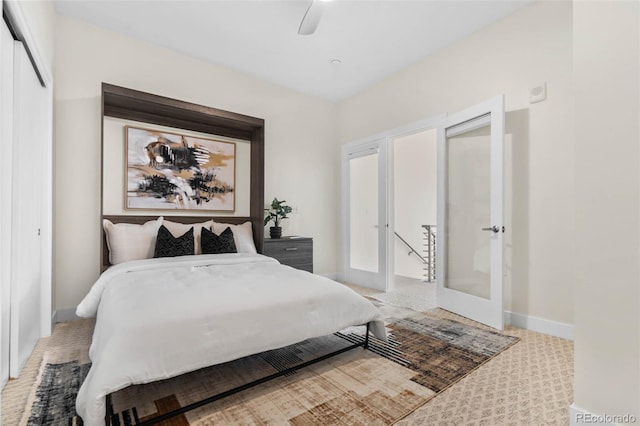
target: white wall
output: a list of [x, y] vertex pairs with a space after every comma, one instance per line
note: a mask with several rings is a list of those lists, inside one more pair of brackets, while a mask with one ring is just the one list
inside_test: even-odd
[[99, 273], [100, 225], [99, 221], [100, 143], [100, 84], [105, 82], [253, 116], [265, 118], [265, 201], [269, 202], [275, 196], [298, 208], [298, 213], [283, 223], [284, 233], [314, 237], [314, 265], [316, 273], [334, 273], [336, 269], [336, 254], [338, 246], [339, 188], [339, 148], [335, 131], [335, 105], [217, 66], [162, 48], [64, 17], [58, 17], [55, 46], [56, 106], [55, 245], [55, 268], [56, 308], [61, 309], [73, 308], [82, 299]]
[[574, 404], [576, 408], [600, 415], [630, 414], [640, 419], [640, 127], [640, 4], [636, 2], [575, 2], [573, 18], [574, 29], [575, 137], [575, 184], [576, 197], [575, 214], [577, 235], [573, 259], [576, 280], [575, 289], [575, 359]]
[[[435, 225], [437, 208], [436, 199], [436, 151], [437, 129], [432, 129], [397, 138], [393, 141], [394, 175], [394, 230], [425, 258], [424, 247], [424, 237], [422, 225]], [[407, 255], [410, 251], [405, 244], [396, 237], [394, 246], [395, 252], [395, 274], [424, 280], [425, 272], [425, 266], [415, 254]]]
[[[507, 288], [507, 310], [565, 323], [573, 323], [573, 268], [567, 256], [573, 250], [573, 99], [571, 93], [572, 51], [572, 4], [562, 1], [535, 3], [392, 76], [339, 105], [339, 137], [342, 144], [445, 112], [455, 112], [501, 93], [506, 95], [506, 130], [513, 138], [513, 217], [512, 250], [513, 288]], [[541, 103], [529, 104], [528, 89], [538, 82], [547, 82], [548, 99]]]
[[26, 19], [37, 46], [35, 47], [42, 56], [42, 58], [51, 72], [53, 68], [53, 64], [55, 47], [54, 43], [55, 39], [54, 32], [55, 34], [56, 15], [54, 1], [48, 0], [30, 0], [28, 1], [19, 1], [19, 4]]

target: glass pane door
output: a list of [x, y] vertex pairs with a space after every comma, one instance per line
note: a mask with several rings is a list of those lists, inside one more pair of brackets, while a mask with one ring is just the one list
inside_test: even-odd
[[379, 272], [379, 244], [378, 231], [379, 217], [378, 212], [379, 198], [377, 182], [379, 178], [378, 174], [379, 154], [377, 151], [367, 155], [349, 159], [350, 203], [349, 207], [350, 221], [350, 268], [375, 273]]
[[448, 288], [486, 299], [490, 299], [490, 241], [493, 234], [484, 230], [491, 222], [490, 195], [491, 191], [490, 154], [490, 124], [487, 119], [479, 129], [465, 130], [455, 133], [456, 127], [448, 129], [446, 142], [447, 146], [447, 181], [446, 228], [445, 232], [446, 244], [446, 279], [445, 284]]
[[352, 148], [346, 147], [343, 151], [343, 157], [345, 198], [344, 203], [347, 208], [346, 227], [346, 233], [345, 280], [350, 283], [379, 290], [386, 290], [386, 199], [386, 140], [381, 140], [358, 145]]
[[500, 96], [457, 113], [449, 115], [439, 133], [438, 154], [438, 229], [444, 230], [438, 234], [439, 255], [437, 259], [437, 306], [498, 329], [503, 329], [503, 231], [504, 99]]

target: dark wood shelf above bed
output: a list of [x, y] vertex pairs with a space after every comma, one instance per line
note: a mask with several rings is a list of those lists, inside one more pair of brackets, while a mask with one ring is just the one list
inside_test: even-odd
[[[241, 219], [252, 221], [254, 240], [258, 252], [263, 253], [264, 177], [264, 129], [265, 123], [263, 119], [157, 95], [102, 82], [102, 118], [111, 117], [200, 132], [250, 141], [250, 216], [241, 218], [237, 217], [215, 217], [215, 221], [237, 223]], [[103, 207], [103, 173], [101, 173], [101, 219], [105, 218]], [[181, 216], [172, 216], [170, 212], [158, 213], [175, 221], [182, 221]], [[187, 223], [203, 220], [206, 216], [200, 216], [191, 220], [182, 216]], [[104, 128], [101, 142], [102, 152], [104, 152]], [[104, 159], [101, 166], [104, 170]], [[100, 259], [104, 259], [103, 252]]]
[[104, 116], [134, 120], [154, 124], [218, 135], [248, 140], [253, 140], [255, 130], [264, 128], [264, 120], [262, 119], [196, 104], [103, 83], [103, 92]]

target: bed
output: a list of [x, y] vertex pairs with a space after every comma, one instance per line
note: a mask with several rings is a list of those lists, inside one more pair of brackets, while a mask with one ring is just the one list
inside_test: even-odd
[[[320, 276], [279, 264], [276, 260], [256, 253], [205, 254], [163, 258], [147, 258], [121, 262], [105, 270], [76, 310], [81, 317], [97, 317], [90, 353], [92, 366], [78, 394], [76, 409], [86, 425], [101, 425], [110, 422], [110, 394], [133, 384], [149, 383], [268, 350], [279, 348], [311, 338], [330, 334], [350, 326], [362, 325], [367, 327], [365, 346], [369, 330], [378, 338], [385, 339], [385, 333], [380, 314], [373, 304], [345, 286]], [[214, 395], [211, 401], [224, 396]]]

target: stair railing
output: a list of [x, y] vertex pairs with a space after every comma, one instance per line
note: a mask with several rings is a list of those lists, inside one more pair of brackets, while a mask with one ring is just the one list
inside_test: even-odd
[[424, 248], [423, 251], [426, 257], [425, 265], [425, 282], [434, 282], [436, 279], [436, 225], [422, 225], [423, 231]]
[[396, 232], [394, 230], [394, 234], [406, 245], [409, 250], [408, 255], [414, 254], [421, 260], [423, 264], [427, 264], [428, 263], [426, 259], [417, 251], [402, 237]]

